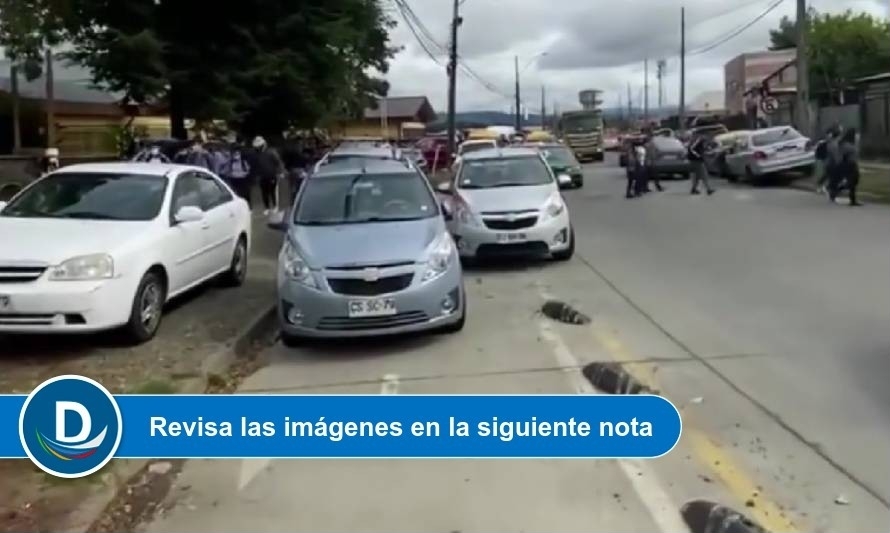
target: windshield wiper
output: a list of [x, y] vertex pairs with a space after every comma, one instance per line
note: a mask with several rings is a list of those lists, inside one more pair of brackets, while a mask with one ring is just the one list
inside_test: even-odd
[[514, 187], [529, 186], [542, 185], [545, 183], [530, 183], [508, 182], [498, 183], [489, 188], [499, 188]]
[[56, 215], [62, 218], [85, 219], [112, 220], [122, 220], [121, 218], [102, 213], [85, 211], [81, 211], [77, 212], [63, 213]]
[[303, 226], [330, 226], [344, 224], [348, 221], [297, 221], [296, 224]]
[[359, 220], [351, 221], [349, 222], [354, 224], [369, 223], [397, 222], [413, 221], [422, 220], [427, 217], [393, 217], [392, 218], [386, 217], [371, 217]]

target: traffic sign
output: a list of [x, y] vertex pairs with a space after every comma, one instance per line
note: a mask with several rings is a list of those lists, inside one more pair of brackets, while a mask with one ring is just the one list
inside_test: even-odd
[[766, 97], [761, 100], [761, 108], [763, 112], [767, 114], [771, 114], [777, 111], [779, 107], [779, 101], [774, 97]]

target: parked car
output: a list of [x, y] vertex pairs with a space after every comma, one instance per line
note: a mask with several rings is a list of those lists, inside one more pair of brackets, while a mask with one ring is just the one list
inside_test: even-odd
[[552, 171], [558, 178], [563, 175], [568, 176], [569, 181], [565, 184], [560, 183], [561, 187], [568, 188], [582, 188], [584, 184], [584, 178], [582, 165], [575, 156], [573, 151], [563, 144], [559, 143], [541, 143], [530, 147], [536, 147], [541, 152]]
[[458, 146], [456, 157], [453, 158], [452, 169], [455, 169], [461, 158], [466, 154], [478, 151], [497, 148], [498, 144], [497, 140], [491, 139], [480, 139], [482, 140], [471, 139], [463, 142]]
[[315, 166], [314, 172], [318, 172], [321, 167], [334, 163], [338, 163], [346, 161], [353, 161], [357, 162], [365, 160], [399, 160], [410, 161], [411, 158], [407, 157], [399, 148], [382, 145], [359, 145], [350, 144], [339, 146], [330, 151], [321, 158]]
[[30, 184], [7, 204], [0, 202], [0, 313], [0, 333], [81, 333], [121, 328], [135, 343], [149, 340], [157, 333], [165, 303], [192, 288], [221, 275], [230, 285], [242, 285], [247, 271], [251, 229], [250, 209], [221, 179], [203, 169], [187, 166], [147, 163], [104, 163], [67, 166]]
[[688, 179], [692, 169], [691, 163], [688, 159], [686, 146], [678, 139], [672, 136], [652, 136], [646, 145], [646, 164], [649, 174], [654, 177], [673, 176], [679, 175], [684, 179]]
[[692, 139], [699, 135], [703, 135], [706, 139], [710, 140], [719, 135], [729, 133], [729, 129], [723, 124], [718, 123], [716, 124], [711, 124], [694, 127], [686, 131], [684, 135], [681, 139], [684, 143], [688, 143]]
[[389, 335], [425, 330], [459, 331], [464, 327], [467, 309], [461, 266], [454, 241], [448, 232], [441, 208], [427, 179], [414, 167], [395, 160], [366, 160], [359, 163], [343, 162], [324, 167], [307, 180], [297, 197], [291, 213], [282, 223], [269, 225], [286, 232], [285, 242], [280, 253], [277, 280], [278, 308], [282, 341], [289, 346], [296, 346], [307, 338], [321, 338]]
[[735, 147], [725, 158], [731, 176], [753, 183], [760, 182], [764, 176], [791, 171], [811, 173], [815, 162], [815, 155], [809, 139], [789, 125], [741, 133], [736, 141]]
[[708, 172], [713, 175], [730, 178], [730, 181], [734, 181], [726, 162], [726, 156], [734, 151], [739, 137], [748, 133], [747, 131], [739, 130], [718, 135], [712, 140], [704, 155], [704, 163]]
[[431, 171], [436, 171], [450, 168], [453, 163], [454, 158], [453, 154], [448, 153], [448, 141], [447, 137], [427, 137], [418, 141], [416, 147], [420, 149], [426, 162], [427, 168]]
[[518, 147], [469, 153], [461, 162], [453, 180], [439, 185], [439, 192], [450, 197], [449, 227], [456, 241], [461, 258], [467, 261], [509, 255], [549, 255], [557, 260], [565, 261], [572, 257], [575, 249], [575, 238], [567, 206], [561, 194], [557, 179], [538, 150]]

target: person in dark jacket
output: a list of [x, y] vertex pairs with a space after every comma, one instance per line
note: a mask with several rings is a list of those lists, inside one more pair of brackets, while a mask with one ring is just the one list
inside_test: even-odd
[[186, 158], [186, 164], [203, 168], [212, 171], [214, 170], [214, 164], [212, 156], [205, 148], [201, 140], [196, 139], [190, 148]]
[[276, 150], [270, 148], [263, 137], [257, 136], [252, 144], [256, 151], [255, 162], [252, 166], [256, 177], [259, 182], [263, 202], [265, 209], [264, 214], [268, 216], [272, 211], [277, 211], [279, 205], [278, 198], [278, 184], [285, 174], [285, 169], [281, 158]]
[[854, 127], [845, 131], [838, 144], [838, 156], [835, 173], [836, 177], [830, 193], [832, 201], [836, 200], [840, 183], [844, 181], [849, 192], [850, 206], [861, 206], [857, 199], [857, 190], [859, 182], [860, 173], [858, 157], [858, 145], [857, 132]]
[[699, 188], [700, 184], [704, 184], [708, 195], [714, 194], [714, 190], [710, 184], [707, 170], [704, 163], [704, 155], [708, 141], [705, 136], [698, 134], [690, 142], [687, 149], [688, 154], [688, 158], [693, 168], [693, 178], [691, 194], [696, 195], [700, 194]]

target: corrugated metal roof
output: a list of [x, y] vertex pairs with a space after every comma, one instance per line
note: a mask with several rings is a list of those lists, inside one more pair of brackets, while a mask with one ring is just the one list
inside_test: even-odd
[[[385, 98], [386, 116], [392, 118], [407, 118], [414, 119], [416, 118], [425, 119], [429, 122], [435, 119], [435, 113], [428, 100], [425, 96], [412, 96], [408, 97], [389, 97]], [[379, 102], [376, 108], [369, 108], [365, 110], [364, 115], [365, 119], [377, 119], [381, 118], [381, 110], [382, 106]], [[422, 115], [428, 115], [426, 118]]]

